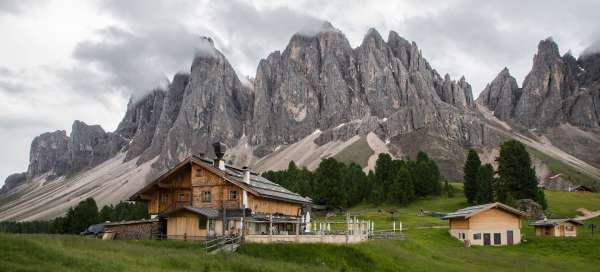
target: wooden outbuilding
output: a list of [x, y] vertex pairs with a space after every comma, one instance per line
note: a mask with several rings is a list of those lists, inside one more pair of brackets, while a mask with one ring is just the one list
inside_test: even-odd
[[590, 187], [583, 185], [579, 185], [569, 190], [572, 192], [593, 192], [593, 189]]
[[577, 237], [577, 227], [584, 224], [574, 219], [565, 218], [563, 219], [546, 219], [535, 221], [529, 225], [534, 227], [536, 236], [564, 237]]
[[468, 207], [458, 210], [443, 217], [444, 219], [449, 221], [449, 231], [450, 235], [464, 242], [468, 245], [495, 245], [493, 246], [520, 244], [521, 240], [521, 222], [526, 216], [523, 212], [501, 203], [491, 203], [487, 204]]

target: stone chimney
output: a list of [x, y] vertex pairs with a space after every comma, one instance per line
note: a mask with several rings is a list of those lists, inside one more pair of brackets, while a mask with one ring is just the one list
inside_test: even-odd
[[248, 167], [246, 166], [245, 166], [242, 168], [244, 172], [243, 177], [243, 182], [249, 184], [250, 184], [250, 171]]
[[224, 156], [226, 151], [226, 145], [221, 142], [217, 142], [213, 144], [214, 152], [216, 156], [216, 157], [214, 161], [214, 166], [221, 170], [225, 170], [225, 162], [223, 159]]

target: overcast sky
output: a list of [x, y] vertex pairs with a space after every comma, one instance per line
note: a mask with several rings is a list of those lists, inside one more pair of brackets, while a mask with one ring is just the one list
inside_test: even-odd
[[552, 36], [563, 53], [570, 49], [576, 57], [600, 36], [599, 12], [600, 1], [499, 1], [350, 1], [346, 0], [244, 1], [184, 1], [174, 0], [152, 1], [140, 0], [116, 1], [0, 0], [0, 151], [0, 186], [9, 174], [26, 170], [31, 140], [40, 133], [57, 130], [69, 130], [73, 120], [78, 119], [90, 124], [100, 124], [107, 131], [113, 131], [123, 115], [129, 96], [140, 96], [153, 87], [163, 85], [178, 71], [189, 71], [194, 52], [202, 45], [199, 36], [210, 36], [236, 69], [240, 77], [254, 76], [258, 61], [273, 51], [283, 49], [293, 33], [326, 19], [345, 33], [353, 47], [358, 46], [369, 28], [374, 26], [385, 38], [390, 30], [395, 30], [402, 36], [417, 43], [432, 66], [442, 74], [449, 73], [454, 79], [464, 75], [472, 85], [475, 97], [506, 65], [520, 84], [528, 71], [539, 40]]

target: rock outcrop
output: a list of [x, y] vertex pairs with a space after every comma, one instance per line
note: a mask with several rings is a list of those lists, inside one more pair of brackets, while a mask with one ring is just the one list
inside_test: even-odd
[[502, 120], [510, 119], [513, 115], [514, 108], [520, 96], [521, 91], [514, 77], [512, 77], [508, 69], [509, 68], [504, 68], [493, 81], [486, 86], [479, 96], [478, 101], [489, 108], [493, 112], [495, 116]]
[[124, 138], [129, 140], [128, 151], [126, 157], [126, 161], [138, 156], [144, 152], [151, 144], [157, 128], [162, 111], [165, 97], [165, 90], [156, 89], [138, 101], [130, 99], [125, 116], [117, 128], [115, 133]]
[[66, 131], [62, 130], [44, 133], [34, 138], [31, 144], [30, 151], [29, 164], [27, 172], [27, 178], [32, 178], [39, 175], [52, 171], [59, 175], [67, 172], [69, 165], [62, 159], [68, 151], [68, 147], [69, 139], [66, 134]]
[[42, 174], [47, 173], [52, 177], [73, 173], [88, 168], [95, 166], [113, 156], [126, 145], [127, 141], [120, 136], [113, 133], [107, 133], [98, 125], [88, 125], [83, 122], [77, 120], [73, 123], [70, 136], [66, 136], [66, 131], [62, 130], [42, 134], [36, 137], [32, 142], [30, 150], [30, 162], [26, 173], [27, 179], [31, 179]]
[[21, 184], [25, 183], [27, 180], [27, 172], [22, 172], [24, 173], [17, 173], [10, 175], [6, 178], [5, 182], [2, 188], [0, 188], [0, 193], [8, 192], [14, 188], [15, 188]]
[[245, 133], [252, 133], [248, 130], [252, 115], [253, 103], [253, 94], [251, 88], [243, 85], [237, 76], [233, 68], [222, 54], [216, 49], [210, 38], [204, 38], [204, 42], [208, 51], [197, 54], [193, 62], [188, 83], [182, 96], [182, 100], [179, 112], [166, 136], [158, 163], [158, 167], [172, 166], [185, 157], [193, 153], [211, 153], [210, 144], [216, 141], [221, 141], [232, 147]]
[[478, 98], [478, 102], [493, 111], [495, 116], [504, 120], [513, 120], [528, 128], [544, 128], [555, 127], [563, 123], [567, 123], [584, 128], [595, 128], [600, 127], [600, 94], [598, 77], [599, 57], [592, 55], [576, 60], [569, 52], [561, 56], [557, 45], [552, 39], [541, 40], [538, 46], [538, 51], [534, 57], [532, 69], [524, 80], [522, 88], [518, 88], [515, 81], [505, 68], [485, 89]]

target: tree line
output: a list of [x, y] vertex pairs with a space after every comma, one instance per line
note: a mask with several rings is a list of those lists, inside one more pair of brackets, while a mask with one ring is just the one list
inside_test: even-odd
[[543, 190], [539, 188], [535, 169], [532, 165], [530, 156], [523, 144], [515, 140], [510, 140], [503, 143], [500, 147], [500, 154], [496, 159], [498, 166], [496, 171], [491, 164], [486, 164], [482, 165], [479, 157], [476, 151], [472, 149], [468, 152], [467, 159], [464, 166], [464, 194], [469, 204], [483, 204], [496, 201], [511, 205], [514, 200], [523, 199], [530, 199], [535, 201], [541, 205], [546, 210], [547, 204]]
[[144, 202], [121, 202], [116, 205], [108, 205], [99, 210], [95, 201], [93, 198], [87, 198], [74, 207], [69, 208], [65, 216], [58, 217], [54, 219], [46, 221], [34, 221], [16, 222], [14, 221], [0, 222], [0, 232], [19, 233], [41, 233], [64, 234], [78, 234], [91, 225], [109, 221], [111, 222], [127, 220], [136, 220], [149, 218], [147, 211], [147, 204]]
[[[420, 197], [432, 195], [440, 195], [442, 191], [442, 178], [437, 165], [425, 152], [419, 152], [415, 160], [401, 160], [393, 159], [389, 154], [383, 153], [378, 156], [374, 169], [365, 174], [361, 167], [355, 163], [345, 164], [333, 158], [323, 159], [315, 171], [310, 171], [306, 168], [298, 168], [293, 161], [289, 163], [287, 170], [277, 171], [269, 171], [262, 173], [264, 177], [277, 183], [290, 190], [313, 199], [314, 203], [335, 207], [350, 207], [363, 202], [378, 204], [385, 203], [406, 204]], [[451, 187], [446, 182], [445, 190]]]

